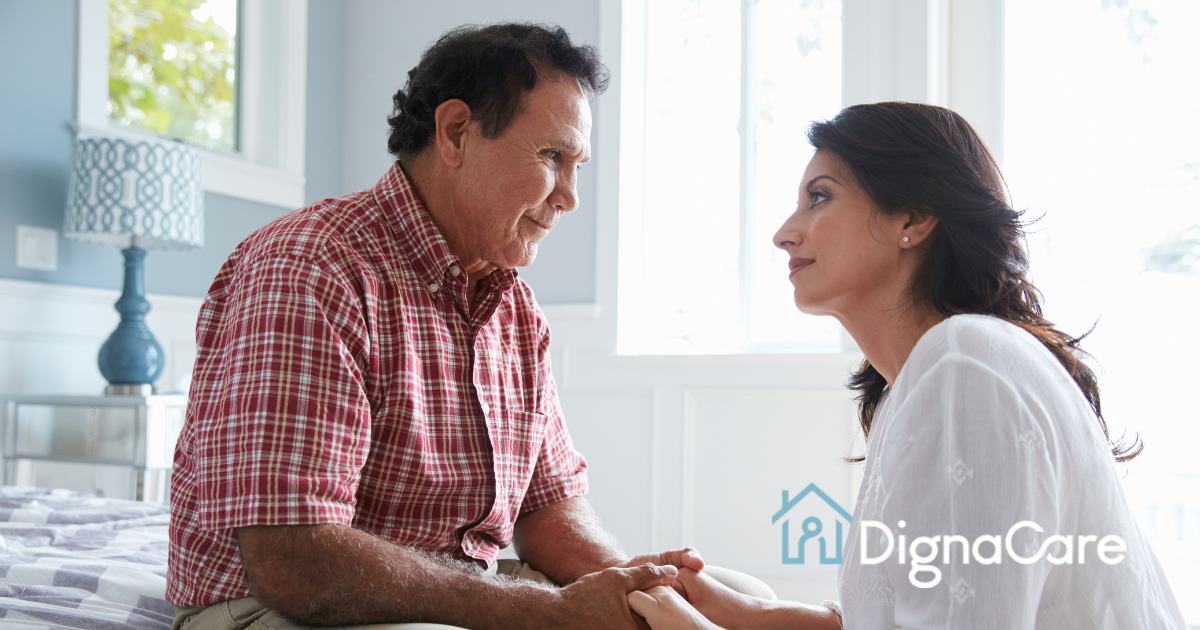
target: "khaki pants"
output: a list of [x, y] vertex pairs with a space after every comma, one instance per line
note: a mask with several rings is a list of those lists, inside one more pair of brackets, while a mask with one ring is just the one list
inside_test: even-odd
[[[172, 630], [298, 630], [311, 627], [302, 624], [275, 611], [264, 608], [252, 596], [220, 602], [207, 607], [177, 607]], [[719, 582], [741, 593], [765, 599], [776, 599], [774, 592], [764, 583], [751, 576], [719, 567], [707, 567], [704, 571]], [[492, 568], [495, 573], [546, 584], [553, 584], [545, 575], [519, 560], [501, 559]], [[431, 623], [400, 623], [396, 624], [374, 624], [343, 627], [355, 630], [463, 630], [458, 627]]]

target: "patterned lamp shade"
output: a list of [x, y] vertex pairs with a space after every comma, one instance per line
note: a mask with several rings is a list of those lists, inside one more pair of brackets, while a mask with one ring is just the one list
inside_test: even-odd
[[64, 237], [128, 248], [132, 236], [138, 236], [138, 247], [146, 249], [189, 249], [203, 247], [203, 200], [201, 155], [184, 145], [152, 142], [128, 142], [122, 139], [84, 138], [76, 141], [69, 186]]

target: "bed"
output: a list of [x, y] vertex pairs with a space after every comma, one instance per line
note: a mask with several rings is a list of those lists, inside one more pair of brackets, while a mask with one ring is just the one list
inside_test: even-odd
[[38, 630], [54, 628], [75, 628], [105, 630], [122, 628], [167, 629], [171, 626], [175, 609], [164, 599], [168, 538], [168, 510], [163, 504], [100, 498], [64, 490], [0, 486], [0, 628]]

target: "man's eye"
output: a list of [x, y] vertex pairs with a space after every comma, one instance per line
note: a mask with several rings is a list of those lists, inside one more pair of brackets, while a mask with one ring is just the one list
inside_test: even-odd
[[546, 149], [543, 153], [551, 159], [557, 159], [561, 153], [557, 150], [551, 149]]

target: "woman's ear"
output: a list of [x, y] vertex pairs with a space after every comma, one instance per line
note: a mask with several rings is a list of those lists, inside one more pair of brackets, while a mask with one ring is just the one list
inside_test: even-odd
[[909, 211], [901, 214], [907, 217], [904, 222], [901, 232], [899, 245], [903, 248], [911, 248], [927, 240], [938, 223], [938, 217], [931, 214], [914, 211]]
[[453, 168], [461, 166], [463, 158], [467, 128], [471, 121], [471, 109], [465, 102], [459, 99], [449, 99], [438, 106], [435, 111], [435, 142], [436, 154], [445, 166]]

